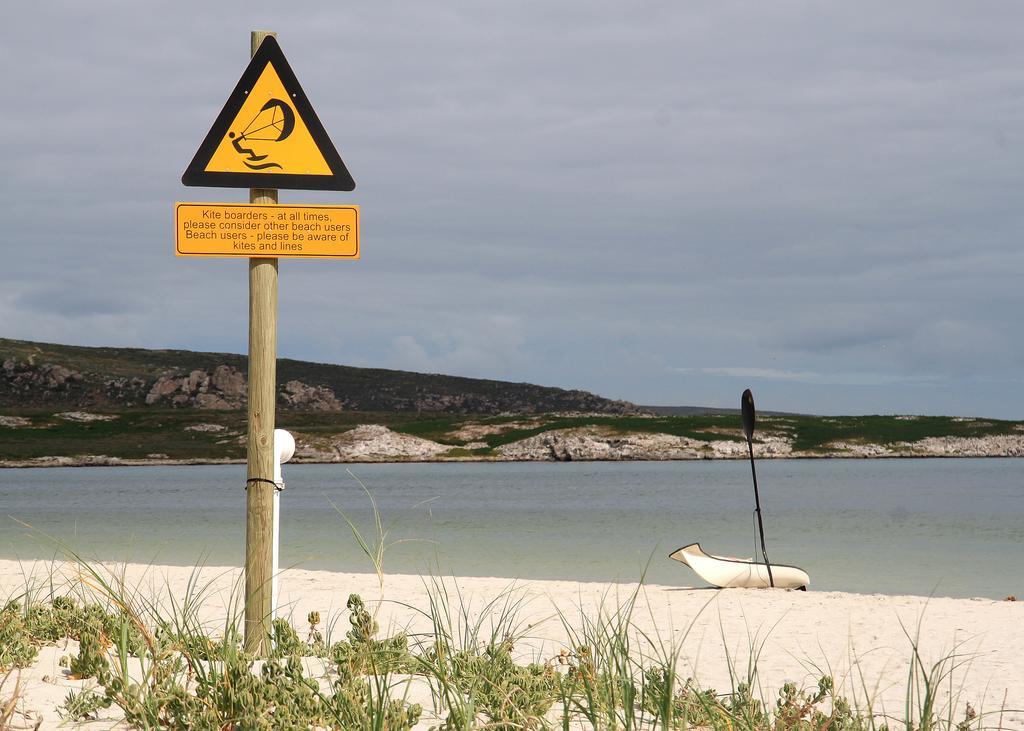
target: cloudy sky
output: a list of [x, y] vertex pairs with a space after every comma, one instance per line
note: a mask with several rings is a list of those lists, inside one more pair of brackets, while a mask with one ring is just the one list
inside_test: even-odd
[[1024, 418], [1024, 340], [1020, 338], [1024, 257], [1024, 6], [1018, 3], [614, 2], [290, 3], [98, 2], [9, 3], [0, 33], [0, 62], [5, 78], [0, 134], [3, 265], [0, 269], [0, 336], [51, 342], [245, 352], [248, 282], [245, 261], [174, 258], [172, 214], [174, 201], [244, 201], [246, 190], [184, 188], [179, 179], [248, 61], [250, 29], [275, 29], [285, 54], [358, 184], [353, 193], [281, 192], [282, 203], [358, 203], [362, 209], [361, 261], [280, 261], [280, 356], [578, 387], [640, 403], [737, 406], [742, 388], [751, 387], [761, 408], [827, 413], [937, 413]]

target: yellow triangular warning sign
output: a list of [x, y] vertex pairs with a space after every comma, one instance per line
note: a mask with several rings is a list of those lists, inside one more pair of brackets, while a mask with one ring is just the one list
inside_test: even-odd
[[182, 178], [184, 185], [344, 190], [353, 190], [355, 184], [299, 85], [275, 39], [271, 36], [263, 41]]
[[204, 172], [265, 173], [275, 172], [316, 175], [331, 175], [330, 167], [284, 88], [279, 76], [272, 64], [267, 64], [205, 168]]

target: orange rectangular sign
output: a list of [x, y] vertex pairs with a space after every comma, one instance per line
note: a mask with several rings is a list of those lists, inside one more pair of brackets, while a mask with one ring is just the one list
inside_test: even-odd
[[263, 205], [259, 204], [197, 203], [178, 202], [175, 206], [175, 232], [176, 254], [182, 256], [295, 258], [359, 258], [359, 206]]

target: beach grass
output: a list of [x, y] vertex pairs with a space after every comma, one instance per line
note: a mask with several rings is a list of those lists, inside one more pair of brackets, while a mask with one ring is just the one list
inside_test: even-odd
[[[212, 582], [193, 572], [184, 591], [126, 584], [123, 568], [72, 557], [76, 579], [67, 583], [56, 577], [27, 587], [4, 603], [0, 712], [9, 716], [18, 699], [17, 673], [34, 661], [33, 648], [62, 643], [70, 647], [66, 662], [72, 677], [95, 678], [91, 687], [69, 693], [59, 711], [68, 722], [121, 717], [134, 728], [321, 728], [394, 730], [426, 727], [425, 712], [436, 729], [760, 729], [890, 729], [960, 731], [1001, 727], [1001, 714], [968, 707], [956, 682], [971, 659], [957, 649], [933, 662], [924, 661], [918, 632], [906, 631], [911, 664], [906, 680], [906, 707], [898, 714], [877, 711], [872, 700], [875, 689], [863, 685], [851, 700], [839, 694], [829, 674], [807, 688], [792, 682], [763, 694], [757, 668], [763, 638], [752, 637], [747, 656], [730, 657], [731, 688], [704, 688], [680, 672], [684, 634], [653, 635], [635, 620], [643, 583], [622, 598], [608, 594], [597, 607], [551, 608], [564, 630], [564, 644], [524, 657], [519, 648], [531, 631], [523, 616], [529, 596], [515, 584], [480, 602], [463, 594], [455, 581], [425, 576], [428, 606], [415, 608], [426, 619], [431, 630], [410, 636], [401, 631], [384, 635], [361, 597], [350, 595], [345, 614], [349, 628], [344, 638], [333, 642], [321, 635], [319, 611], [307, 617], [308, 632], [281, 618], [274, 622], [271, 656], [260, 659], [243, 652], [240, 611], [226, 611], [218, 623], [202, 622], [199, 610], [209, 598]], [[428, 688], [429, 703], [410, 699], [417, 683]]]

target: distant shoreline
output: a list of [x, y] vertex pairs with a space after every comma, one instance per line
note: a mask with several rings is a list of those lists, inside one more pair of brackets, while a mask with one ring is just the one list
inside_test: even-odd
[[[415, 415], [282, 412], [277, 423], [295, 438], [294, 463], [337, 464], [387, 462], [577, 462], [747, 460], [748, 444], [735, 418], [714, 416], [688, 417], [614, 416], [598, 414], [470, 415]], [[245, 413], [181, 410], [162, 411], [25, 413], [0, 416], [0, 467], [218, 464], [240, 463], [245, 460], [247, 439]], [[759, 419], [753, 445], [755, 457], [762, 459], [858, 459], [912, 457], [1024, 457], [1024, 423], [947, 417], [874, 416], [862, 417], [763, 417]]]
[[[730, 456], [708, 457], [606, 459], [581, 459], [573, 460], [539, 459], [466, 458], [398, 459], [367, 459], [336, 461], [328, 460], [311, 460], [291, 461], [288, 465], [413, 464], [493, 463], [497, 464], [520, 463], [617, 463], [731, 461], [743, 461], [746, 457]], [[204, 459], [188, 460], [170, 459], [166, 460], [87, 457], [82, 459], [64, 458], [41, 458], [37, 460], [0, 460], [0, 469], [44, 469], [106, 467], [143, 467], [245, 465], [246, 459]], [[878, 461], [924, 459], [1023, 459], [1024, 455], [1014, 454], [967, 455], [953, 454], [907, 454], [873, 455], [832, 454], [828, 455], [765, 455], [757, 458], [775, 461], [833, 460], [846, 461], [853, 460]]]

